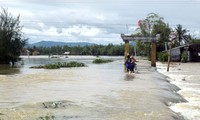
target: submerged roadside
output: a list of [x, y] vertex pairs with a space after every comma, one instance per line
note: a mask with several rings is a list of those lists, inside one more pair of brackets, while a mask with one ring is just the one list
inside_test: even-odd
[[76, 120], [147, 120], [184, 120], [184, 118], [179, 114], [171, 110], [168, 106], [181, 102], [186, 102], [177, 92], [180, 89], [174, 85], [169, 83], [165, 76], [152, 69], [149, 61], [143, 60], [139, 60], [138, 65], [138, 73], [133, 73], [131, 77], [123, 71], [123, 56], [111, 63], [99, 65], [92, 64], [90, 60], [94, 58], [88, 58], [83, 61], [87, 63], [88, 67], [82, 68], [51, 70], [45, 70], [30, 72], [25, 74], [11, 75], [13, 76], [4, 75], [0, 76], [0, 107], [0, 118], [4, 120], [9, 120], [13, 119], [18, 120], [40, 120], [50, 118], [53, 120], [61, 120], [65, 119]]

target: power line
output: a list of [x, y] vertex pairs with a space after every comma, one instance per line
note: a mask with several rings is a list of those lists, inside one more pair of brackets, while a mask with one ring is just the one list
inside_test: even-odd
[[[72, 24], [73, 26], [73, 23], [69, 23], [62, 21], [63, 22], [59, 21], [40, 21], [34, 20], [36, 21], [30, 20], [31, 21], [23, 20], [20, 22], [27, 23], [41, 23], [54, 24], [52, 23], [59, 24], [59, 23], [66, 24]], [[88, 25], [114, 25], [112, 26], [117, 25], [136, 25], [138, 24], [126, 23], [76, 23], [77, 26], [77, 24], [80, 25], [85, 25], [83, 24]]]
[[[129, 5], [138, 4], [200, 4], [200, 1], [198, 0], [175, 0], [177, 1], [173, 0], [161, 0], [163, 1], [157, 0], [142, 0], [144, 1], [140, 0], [120, 0], [122, 1], [116, 0], [111, 0], [107, 1], [97, 0], [93, 1], [95, 0], [76, 0], [60, 1], [48, 1], [50, 0], [46, 1], [45, 0], [43, 1], [38, 2], [32, 1], [21, 1], [20, 5], [22, 3], [31, 3], [52, 4], [111, 4], [109, 3], [116, 4], [128, 4], [126, 5], [131, 4]], [[1, 3], [19, 3], [20, 1], [2, 0], [0, 0]]]
[[[74, 23], [74, 24], [70, 22], [69, 23], [64, 21], [55, 21], [57, 20], [53, 21], [43, 20], [44, 21], [34, 20], [21, 20], [21, 22], [29, 24], [32, 23], [36, 23], [36, 24], [40, 23], [53, 24], [60, 24], [58, 23], [63, 24], [78, 25], [92, 25], [90, 26], [95, 25], [104, 25], [119, 26], [123, 26], [128, 25], [129, 27], [129, 25], [133, 26], [137, 26], [139, 24], [127, 23], [80, 23], [82, 22], [78, 23]], [[198, 24], [185, 24], [182, 26], [191, 26], [192, 25], [194, 27], [200, 25]], [[168, 24], [171, 26], [175, 26], [178, 24]]]
[[[64, 22], [56, 21], [20, 21], [27, 26], [34, 26], [32, 27], [37, 26], [39, 26], [39, 24], [37, 23], [42, 23], [45, 25], [61, 26], [75, 26], [73, 25], [80, 26], [92, 27], [105, 28], [120, 27], [125, 27], [126, 29], [130, 27], [131, 26], [135, 27], [139, 26], [137, 24], [125, 23], [69, 23], [62, 21]], [[182, 25], [183, 27], [186, 26], [189, 28], [200, 28], [200, 25], [198, 24], [184, 24]], [[176, 24], [171, 24], [168, 26], [175, 27], [178, 25]], [[38, 24], [38, 25], [35, 25], [37, 24]]]

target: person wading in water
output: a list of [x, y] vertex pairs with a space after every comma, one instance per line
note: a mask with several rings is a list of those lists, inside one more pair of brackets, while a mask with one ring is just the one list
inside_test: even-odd
[[127, 54], [127, 58], [125, 63], [127, 71], [127, 72], [131, 73], [132, 67], [132, 61], [129, 54], [128, 56]]
[[136, 65], [137, 60], [133, 57], [135, 56], [130, 56], [132, 66], [131, 64], [132, 69], [131, 67], [131, 72], [133, 72], [134, 73], [137, 68], [136, 67], [137, 63]]

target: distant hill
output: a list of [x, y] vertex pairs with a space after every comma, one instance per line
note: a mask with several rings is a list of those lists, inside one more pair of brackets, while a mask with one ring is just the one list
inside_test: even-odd
[[66, 45], [71, 47], [76, 46], [88, 46], [95, 45], [95, 43], [81, 42], [62, 42], [48, 41], [42, 41], [35, 43], [27, 45], [30, 47], [36, 46], [37, 47], [41, 47], [41, 46], [45, 47], [60, 46], [65, 46]]

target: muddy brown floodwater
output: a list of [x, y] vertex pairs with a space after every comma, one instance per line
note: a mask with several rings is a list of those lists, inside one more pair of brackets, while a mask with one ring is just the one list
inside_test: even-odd
[[[16, 72], [14, 72], [5, 68], [1, 68], [0, 83], [0, 120], [80, 120], [183, 120], [183, 117], [171, 110], [169, 106], [175, 103], [186, 101], [176, 93], [180, 89], [167, 81], [166, 77], [156, 71], [150, 67], [150, 62], [137, 57], [139, 62], [137, 64], [139, 72], [131, 75], [124, 73], [123, 64], [124, 64], [123, 57], [102, 57], [104, 58], [113, 59], [114, 62], [98, 65], [91, 62], [96, 58], [92, 56], [69, 56], [69, 58], [50, 59], [46, 56], [32, 57], [32, 56], [28, 59], [25, 55], [23, 58], [24, 62], [24, 67], [14, 68]], [[77, 61], [84, 62], [88, 67], [76, 68], [64, 68], [55, 70], [33, 69], [29, 69], [30, 66], [35, 65], [44, 64], [50, 62], [54, 62], [57, 61]]]

